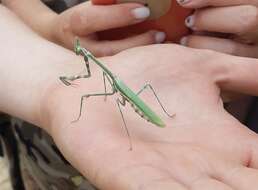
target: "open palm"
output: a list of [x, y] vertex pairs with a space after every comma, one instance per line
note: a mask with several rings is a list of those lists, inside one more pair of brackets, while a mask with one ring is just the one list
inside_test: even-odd
[[168, 111], [177, 115], [173, 118], [168, 118], [162, 111], [151, 92], [145, 91], [141, 97], [155, 112], [159, 114], [166, 124], [165, 128], [159, 128], [142, 119], [127, 105], [123, 110], [127, 125], [129, 129], [134, 150], [129, 151], [129, 140], [123, 128], [123, 123], [115, 101], [116, 95], [104, 102], [102, 97], [92, 97], [86, 100], [83, 106], [83, 115], [79, 122], [72, 124], [71, 121], [75, 119], [79, 111], [80, 97], [84, 93], [104, 91], [101, 81], [101, 72], [92, 64], [94, 77], [88, 80], [82, 80], [77, 83], [79, 87], [73, 88], [60, 86], [53, 91], [49, 106], [52, 129], [51, 134], [66, 158], [95, 185], [100, 189], [121, 190], [151, 189], [174, 190], [198, 190], [202, 189], [217, 190], [255, 190], [258, 186], [258, 137], [232, 117], [224, 110], [220, 95], [220, 89], [217, 85], [223, 78], [224, 74], [216, 62], [223, 55], [207, 51], [193, 50], [174, 45], [157, 45], [129, 50], [109, 58], [103, 58], [102, 61], [129, 86], [136, 92], [146, 83], [151, 83]]

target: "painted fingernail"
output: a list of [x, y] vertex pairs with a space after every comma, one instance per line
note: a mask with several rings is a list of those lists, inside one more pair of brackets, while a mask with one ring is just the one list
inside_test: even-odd
[[166, 38], [166, 34], [163, 32], [157, 32], [155, 35], [155, 41], [156, 43], [160, 43], [164, 42]]
[[193, 28], [195, 23], [195, 16], [193, 15], [189, 16], [185, 19], [185, 25], [190, 28]]
[[132, 12], [133, 16], [137, 19], [145, 19], [149, 17], [150, 15], [150, 9], [146, 7], [139, 7], [141, 8], [136, 8], [132, 10]]
[[188, 38], [186, 37], [182, 37], [180, 41], [180, 44], [184, 46], [187, 46], [188, 40]]
[[187, 3], [191, 1], [189, 0], [177, 0], [178, 3], [182, 5]]

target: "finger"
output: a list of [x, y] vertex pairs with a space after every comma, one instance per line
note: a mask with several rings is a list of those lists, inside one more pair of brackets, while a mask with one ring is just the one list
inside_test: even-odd
[[100, 57], [113, 55], [118, 53], [129, 48], [146, 45], [156, 43], [161, 43], [165, 40], [166, 36], [164, 32], [152, 31], [150, 31], [145, 33], [135, 36], [121, 40], [113, 41], [98, 41], [94, 40], [86, 42], [82, 41], [82, 46], [83, 44], [86, 48], [88, 46], [91, 51], [97, 56], [101, 56]]
[[210, 8], [204, 9], [197, 11], [192, 15], [186, 18], [186, 26], [187, 26], [195, 31], [207, 31], [214, 32], [227, 33], [241, 35], [248, 35], [252, 39], [256, 39], [258, 35], [258, 8], [254, 6], [246, 5], [241, 6], [224, 7], [214, 8]]
[[258, 184], [258, 170], [253, 169], [241, 166], [241, 167], [234, 168], [230, 170], [226, 171], [225, 170], [225, 175], [223, 176], [221, 180], [232, 187], [236, 190], [257, 190]]
[[178, 3], [187, 8], [198, 8], [212, 6], [227, 6], [244, 5], [251, 5], [258, 6], [258, 1], [256, 0], [177, 0], [178, 2]]
[[250, 57], [257, 58], [258, 56], [258, 47], [253, 45], [243, 44], [229, 39], [225, 39], [213, 37], [205, 36], [191, 35], [189, 36], [183, 37], [180, 42], [182, 45], [194, 48], [203, 49], [209, 49], [224, 53], [230, 54], [233, 55], [245, 57]]
[[149, 17], [150, 13], [149, 8], [142, 6], [144, 5], [134, 3], [118, 4], [114, 5], [104, 6], [93, 5], [89, 3], [83, 3], [74, 8], [70, 16], [70, 22], [71, 28], [73, 32], [79, 35], [85, 35], [99, 31], [107, 30], [109, 29], [121, 27], [138, 23], [143, 21]]
[[202, 178], [201, 180], [197, 180], [196, 182], [191, 185], [191, 190], [234, 190], [231, 187], [217, 180], [210, 178]]
[[225, 91], [239, 92], [240, 93], [258, 96], [258, 79], [257, 75], [258, 71], [258, 63], [257, 59], [246, 58], [242, 57], [237, 57], [224, 54], [220, 54], [216, 59], [216, 62], [221, 63], [224, 71], [223, 76], [222, 75], [220, 79], [218, 79], [217, 84]]

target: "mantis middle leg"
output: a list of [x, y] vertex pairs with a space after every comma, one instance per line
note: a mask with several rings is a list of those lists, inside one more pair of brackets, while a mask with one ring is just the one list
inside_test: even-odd
[[58, 78], [67, 86], [70, 86], [71, 85], [71, 81], [73, 81], [83, 78], [89, 78], [91, 77], [91, 73], [88, 59], [86, 56], [84, 57], [85, 65], [87, 73], [82, 75], [81, 74], [70, 76], [62, 76]]
[[116, 92], [116, 91], [113, 87], [113, 91], [109, 93], [103, 93], [89, 94], [83, 95], [81, 98], [80, 105], [80, 109], [78, 117], [76, 120], [72, 121], [72, 123], [79, 121], [81, 117], [82, 113], [82, 109], [84, 100], [90, 97], [103, 96], [111, 96], [115, 94]]

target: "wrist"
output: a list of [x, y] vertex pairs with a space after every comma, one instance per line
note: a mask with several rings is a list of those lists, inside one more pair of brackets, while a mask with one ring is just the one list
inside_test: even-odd
[[[52, 136], [59, 135], [63, 128], [67, 128], [69, 126], [77, 125], [72, 123], [78, 116], [80, 106], [80, 102], [82, 95], [86, 92], [91, 92], [96, 90], [90, 90], [97, 86], [97, 83], [91, 80], [89, 85], [84, 85], [82, 81], [74, 82], [77, 85], [75, 87], [65, 86], [61, 81], [51, 86], [47, 89], [42, 97], [40, 105], [39, 120], [39, 125], [45, 130]], [[88, 101], [86, 106], [90, 113], [84, 109], [83, 113], [87, 112], [87, 115], [96, 115], [96, 109], [99, 110], [98, 108], [100, 104], [95, 102], [93, 107]]]
[[57, 122], [55, 121], [58, 120], [61, 116], [59, 117], [61, 110], [62, 112], [61, 108], [62, 102], [68, 101], [69, 96], [73, 95], [69, 91], [67, 87], [62, 85], [61, 83], [57, 83], [55, 84], [49, 85], [44, 92], [44, 93], [41, 98], [40, 104], [39, 115], [39, 125], [50, 134], [52, 134], [53, 128]]
[[[67, 124], [71, 124], [71, 121], [74, 120], [77, 115], [79, 108], [81, 96], [86, 92], [93, 92], [99, 90], [95, 88], [101, 82], [92, 77], [94, 79], [73, 81], [71, 86], [67, 86], [58, 78], [61, 76], [70, 76], [75, 75], [81, 72], [84, 68], [83, 60], [80, 56], [76, 58], [71, 60], [65, 64], [61, 72], [57, 72], [55, 79], [51, 79], [45, 86], [42, 92], [40, 100], [39, 113], [39, 125], [51, 134], [55, 133], [56, 127], [60, 128], [60, 126], [67, 126]], [[97, 75], [94, 72], [94, 65], [92, 65], [91, 70], [93, 75]], [[98, 103], [93, 106], [98, 108]]]

